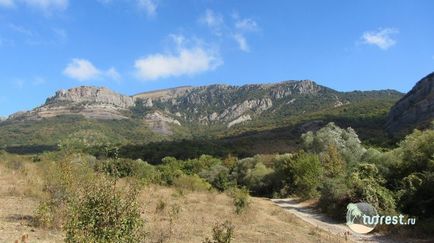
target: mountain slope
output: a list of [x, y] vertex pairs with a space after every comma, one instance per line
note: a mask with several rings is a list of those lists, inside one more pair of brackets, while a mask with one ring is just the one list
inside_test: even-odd
[[426, 126], [434, 117], [434, 74], [433, 72], [419, 81], [412, 89], [412, 90], [399, 100], [392, 108], [388, 116], [386, 125], [386, 129], [389, 133], [394, 134], [404, 133], [414, 128]]
[[[271, 140], [278, 141], [289, 140], [288, 133], [280, 140], [276, 139], [275, 132], [282, 128], [296, 134], [329, 121], [335, 121], [341, 124], [354, 126], [367, 131], [366, 138], [373, 134], [380, 134], [381, 125], [391, 105], [401, 98], [402, 94], [394, 90], [341, 92], [319, 85], [312, 81], [304, 80], [265, 84], [257, 84], [240, 86], [216, 85], [193, 87], [189, 86], [143, 93], [131, 96], [120, 95], [105, 88], [89, 87], [84, 86], [58, 92], [41, 106], [31, 111], [13, 114], [5, 121], [0, 123], [0, 144], [15, 145], [56, 144], [58, 140], [84, 130], [94, 130], [108, 138], [113, 143], [128, 143], [143, 144], [165, 140], [184, 139], [223, 139], [230, 142], [234, 141], [247, 147], [256, 142], [249, 139], [250, 134], [255, 134], [258, 143]], [[279, 144], [276, 148], [288, 147]]]

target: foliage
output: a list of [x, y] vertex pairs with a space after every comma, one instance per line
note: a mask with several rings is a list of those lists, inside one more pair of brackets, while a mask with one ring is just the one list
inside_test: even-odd
[[178, 188], [185, 189], [193, 191], [204, 191], [209, 190], [211, 189], [211, 185], [197, 175], [187, 175], [183, 174], [173, 180], [173, 185]]
[[346, 164], [339, 152], [334, 144], [330, 144], [327, 148], [325, 152], [321, 153], [321, 161], [324, 168], [324, 176], [328, 178], [331, 178], [339, 176], [346, 173]]
[[359, 162], [361, 158], [366, 151], [356, 133], [352, 128], [343, 129], [337, 126], [333, 123], [330, 123], [316, 132], [308, 132], [302, 135], [302, 139], [305, 147], [308, 151], [313, 152], [319, 154], [327, 151], [329, 146], [335, 146], [336, 148], [344, 159], [349, 165], [353, 165]]
[[37, 226], [48, 228], [60, 228], [65, 222], [68, 212], [68, 206], [72, 198], [76, 197], [76, 189], [80, 187], [78, 183], [86, 181], [91, 171], [84, 167], [78, 166], [73, 164], [68, 161], [60, 161], [57, 163], [49, 163], [43, 171], [45, 172], [45, 182], [43, 190], [45, 192], [46, 196], [40, 203], [35, 213], [35, 222]]
[[291, 170], [292, 172], [293, 184], [295, 188], [295, 193], [303, 198], [312, 198], [318, 196], [318, 190], [321, 183], [322, 173], [323, 175], [323, 169], [317, 155], [301, 152], [294, 157], [290, 164]]
[[65, 242], [138, 242], [144, 240], [143, 221], [140, 215], [140, 211], [136, 200], [137, 188], [131, 188], [127, 193], [117, 189], [115, 180], [101, 176], [93, 178], [92, 183], [88, 183], [82, 186], [78, 191], [77, 196], [70, 201], [69, 206], [68, 219], [65, 226], [66, 236]]
[[220, 224], [216, 224], [212, 229], [213, 233], [212, 239], [207, 238], [204, 242], [205, 243], [230, 243], [232, 240], [234, 234], [234, 230], [235, 228], [231, 222], [229, 221], [225, 221], [225, 222]]
[[217, 164], [207, 169], [209, 170], [202, 170], [202, 172], [198, 174], [212, 185], [212, 186], [220, 191], [222, 191], [226, 190], [229, 186], [233, 185], [233, 182], [230, 180], [229, 175], [229, 169], [223, 165], [221, 164]]
[[328, 215], [336, 219], [340, 220], [344, 218], [346, 212], [346, 208], [349, 203], [353, 202], [353, 192], [351, 188], [351, 182], [345, 177], [335, 177], [326, 179], [323, 184], [320, 192], [320, 196], [318, 205], [321, 210]]
[[366, 201], [372, 205], [381, 212], [390, 213], [394, 212], [395, 206], [395, 201], [392, 192], [383, 186], [385, 180], [380, 176], [378, 172], [378, 168], [373, 164], [359, 164], [355, 171], [351, 174], [350, 179], [353, 184], [354, 196], [355, 198], [352, 200], [361, 201]]
[[238, 185], [242, 185], [246, 187], [250, 191], [255, 194], [264, 194], [269, 188], [272, 182], [268, 180], [268, 176], [269, 176], [273, 173], [273, 169], [266, 167], [262, 162], [258, 156], [256, 156], [252, 158], [247, 158], [237, 161], [233, 168], [230, 176]]
[[233, 199], [233, 203], [235, 207], [235, 212], [238, 214], [240, 214], [244, 212], [249, 206], [250, 205], [249, 192], [245, 187], [241, 188], [233, 187], [229, 189], [229, 194]]

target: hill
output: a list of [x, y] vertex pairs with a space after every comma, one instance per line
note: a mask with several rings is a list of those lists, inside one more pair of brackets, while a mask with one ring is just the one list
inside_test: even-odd
[[341, 125], [352, 126], [358, 131], [362, 138], [367, 138], [375, 142], [383, 136], [382, 125], [389, 109], [403, 94], [392, 90], [340, 92], [320, 85], [311, 80], [302, 80], [267, 84], [253, 84], [241, 86], [215, 85], [196, 87], [182, 87], [143, 93], [131, 96], [121, 95], [103, 87], [90, 87], [84, 86], [58, 92], [41, 106], [29, 111], [13, 114], [7, 120], [0, 123], [0, 143], [6, 146], [54, 145], [67, 136], [85, 131], [103, 137], [111, 143], [126, 144], [148, 144], [153, 142], [174, 141], [183, 139], [194, 140], [217, 140], [220, 146], [234, 148], [239, 152], [273, 152], [286, 151], [297, 144], [288, 144], [290, 138], [297, 137], [304, 131], [314, 129], [330, 121], [334, 121]]
[[428, 125], [434, 117], [434, 73], [432, 73], [422, 79], [403, 97], [392, 107], [387, 119], [386, 130], [393, 135], [405, 134], [415, 128], [422, 128]]

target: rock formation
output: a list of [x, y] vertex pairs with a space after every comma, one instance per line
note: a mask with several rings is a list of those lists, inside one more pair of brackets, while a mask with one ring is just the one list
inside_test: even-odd
[[386, 124], [386, 130], [391, 134], [398, 134], [402, 132], [406, 132], [414, 128], [426, 126], [430, 121], [434, 119], [434, 73], [432, 73], [419, 81], [412, 89], [412, 90], [399, 100], [390, 110]]

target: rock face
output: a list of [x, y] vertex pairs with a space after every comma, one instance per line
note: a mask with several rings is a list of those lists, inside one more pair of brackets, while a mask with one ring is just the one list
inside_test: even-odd
[[392, 135], [407, 131], [416, 127], [427, 125], [430, 121], [434, 119], [434, 73], [431, 73], [416, 84], [413, 89], [397, 102], [391, 109], [385, 126], [387, 131]]
[[67, 90], [63, 90], [57, 91], [53, 97], [48, 98], [45, 104], [48, 105], [52, 104], [65, 103], [96, 103], [110, 105], [121, 108], [128, 108], [134, 105], [134, 100], [130, 97], [121, 95], [114, 92], [106, 88], [102, 87], [92, 87], [82, 86], [80, 87], [74, 88]]
[[60, 90], [52, 97], [48, 98], [45, 104], [31, 111], [25, 112], [19, 112], [12, 115], [7, 119], [12, 120], [36, 120], [64, 115], [81, 115], [88, 118], [103, 119], [124, 119], [128, 118], [124, 113], [131, 107], [134, 105], [134, 99], [130, 97], [121, 95], [103, 87], [94, 87], [83, 86], [66, 90]]

